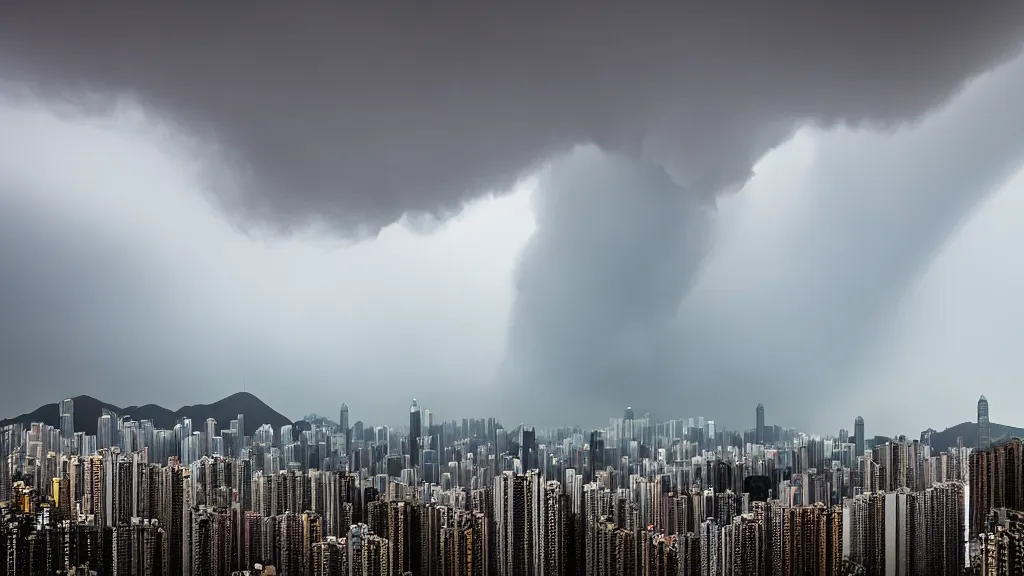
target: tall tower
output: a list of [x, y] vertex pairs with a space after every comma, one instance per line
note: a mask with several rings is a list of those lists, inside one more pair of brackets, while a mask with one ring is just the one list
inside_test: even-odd
[[351, 445], [349, 423], [349, 409], [346, 403], [342, 403], [339, 416], [339, 425], [340, 431], [344, 436], [344, 445], [342, 449], [342, 453], [347, 455], [349, 447]]
[[65, 399], [60, 402], [59, 407], [60, 427], [61, 437], [65, 439], [70, 439], [74, 437], [74, 401], [71, 399]]
[[855, 456], [863, 456], [865, 452], [864, 420], [860, 415], [859, 415], [855, 420], [854, 427], [855, 449]]
[[214, 437], [217, 435], [216, 432], [217, 421], [212, 418], [207, 418], [205, 425], [205, 454], [211, 456], [213, 455], [214, 451], [213, 447], [214, 441]]
[[990, 432], [989, 409], [987, 400], [983, 394], [977, 404], [978, 447], [983, 450], [988, 448], [990, 444]]
[[414, 397], [411, 404], [410, 413], [409, 440], [410, 462], [411, 467], [414, 469], [419, 465], [419, 439], [421, 435], [421, 412], [417, 401]]
[[764, 434], [765, 430], [764, 404], [758, 403], [756, 410], [756, 423], [755, 436], [757, 444], [764, 444], [765, 440]]

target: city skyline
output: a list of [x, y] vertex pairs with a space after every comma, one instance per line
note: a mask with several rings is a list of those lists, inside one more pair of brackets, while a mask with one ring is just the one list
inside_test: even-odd
[[[987, 399], [983, 394], [975, 405], [972, 419], [919, 430], [892, 430], [873, 428], [867, 434], [865, 419], [859, 415], [852, 419], [852, 428], [841, 424], [836, 430], [810, 430], [767, 419], [764, 403], [756, 404], [751, 422], [734, 424], [706, 415], [680, 416], [659, 418], [644, 410], [628, 406], [619, 415], [609, 414], [599, 424], [591, 425], [569, 422], [548, 426], [522, 419], [505, 420], [506, 425], [512, 428], [526, 428], [546, 434], [569, 428], [587, 431], [599, 430], [615, 423], [634, 419], [657, 425], [685, 423], [714, 431], [750, 436], [749, 442], [757, 443], [771, 433], [797, 434], [806, 438], [848, 441], [856, 448], [856, 456], [863, 456], [866, 444], [903, 437], [913, 439], [919, 436], [923, 442], [940, 433], [951, 439], [950, 432], [966, 424], [975, 424], [975, 440], [965, 439], [965, 445], [980, 449], [988, 448], [997, 440], [1002, 443], [1012, 437], [1024, 436], [1024, 428], [1006, 422], [996, 423], [1006, 432], [994, 439], [991, 435], [991, 424]], [[354, 421], [363, 426], [381, 426], [410, 436], [414, 448], [420, 435], [410, 435], [422, 426], [428, 428], [436, 422], [455, 423], [489, 419], [498, 422], [499, 418], [476, 415], [449, 415], [430, 408], [422, 408], [418, 399], [412, 398], [409, 407], [409, 420], [401, 421], [362, 419], [357, 411], [353, 421], [348, 403], [342, 401], [337, 415], [312, 411], [288, 421], [288, 426], [302, 422], [305, 426], [322, 422], [348, 429]], [[96, 429], [112, 426], [110, 418], [116, 417], [120, 421], [148, 421], [151, 428], [155, 420], [132, 413], [139, 409], [146, 413], [154, 408], [161, 410], [160, 420], [169, 426], [171, 422], [179, 426], [185, 420], [195, 420], [207, 428], [206, 438], [213, 438], [208, 428], [217, 426], [218, 420], [199, 417], [176, 416], [167, 408], [150, 405], [145, 408], [127, 406], [119, 408], [101, 407]], [[25, 426], [41, 421], [32, 417], [42, 412], [46, 418], [48, 406], [56, 407], [55, 428], [60, 431], [62, 438], [70, 438], [66, 431], [74, 428], [74, 402], [82, 396], [45, 405], [33, 412], [0, 420], [0, 425], [19, 424]], [[273, 420], [280, 421], [284, 416], [258, 398], [246, 392], [229, 396], [216, 403], [219, 412], [230, 411], [230, 403], [244, 396], [246, 404], [257, 403], [260, 411], [274, 414]], [[177, 411], [195, 411], [199, 405], [189, 404]], [[99, 401], [88, 396], [90, 405]], [[199, 411], [204, 413], [211, 407], [203, 406]], [[85, 426], [91, 430], [91, 421]]]
[[[478, 574], [556, 576], [603, 574], [670, 576], [771, 576], [810, 572], [838, 576], [960, 576], [964, 565], [1015, 575], [1024, 554], [1024, 443], [1018, 438], [941, 447], [931, 444], [935, 436], [868, 438], [861, 417], [836, 437], [810, 436], [769, 424], [763, 403], [753, 409], [752, 428], [733, 433], [702, 417], [655, 423], [629, 405], [602, 430], [509, 428], [493, 417], [440, 421], [415, 398], [409, 405], [409, 428], [403, 431], [356, 421], [350, 427], [313, 422], [302, 428], [287, 423], [276, 429], [239, 413], [228, 422], [180, 420], [169, 430], [103, 413], [94, 436], [74, 429], [76, 402], [69, 398], [55, 404], [60, 426], [20, 423], [0, 428], [0, 551], [8, 573], [42, 572], [105, 576], [128, 571], [139, 576], [269, 574], [329, 576]], [[986, 397], [976, 402], [978, 429], [989, 427]], [[338, 411], [339, 423], [352, 418], [347, 402]]]

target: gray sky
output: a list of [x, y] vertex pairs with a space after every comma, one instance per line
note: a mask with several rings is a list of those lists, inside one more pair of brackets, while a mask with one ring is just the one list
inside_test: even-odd
[[[792, 11], [752, 4], [745, 19], [708, 7], [706, 13], [618, 15], [571, 4], [545, 12], [461, 13], [459, 30], [439, 34], [450, 15], [429, 11], [412, 20], [302, 12], [278, 21], [255, 9], [228, 28], [225, 14], [74, 13], [48, 14], [19, 3], [0, 27], [0, 311], [0, 382], [19, 389], [12, 415], [68, 394], [89, 393], [115, 403], [157, 402], [174, 405], [214, 400], [245, 386], [288, 415], [334, 411], [347, 400], [356, 418], [400, 420], [411, 396], [445, 416], [500, 414], [505, 420], [599, 422], [628, 403], [661, 416], [703, 414], [731, 425], [749, 426], [756, 402], [765, 402], [770, 421], [832, 429], [862, 413], [876, 432], [911, 431], [967, 420], [980, 388], [997, 407], [1014, 401], [1015, 291], [977, 295], [1012, 280], [1013, 194], [1006, 182], [1022, 161], [1024, 63], [1007, 64], [959, 93], [964, 82], [1016, 52], [1024, 25], [1024, 7], [1014, 2], [987, 3], [985, 11], [952, 2], [924, 10], [912, 3], [880, 3], [862, 19], [837, 8]], [[998, 203], [1004, 228], [981, 224]], [[423, 227], [422, 212], [449, 217]], [[918, 403], [911, 417], [895, 398]]]

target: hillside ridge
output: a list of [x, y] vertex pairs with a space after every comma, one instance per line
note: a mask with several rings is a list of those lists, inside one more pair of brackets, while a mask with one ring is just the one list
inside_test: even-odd
[[[226, 428], [239, 413], [244, 415], [245, 435], [252, 435], [261, 424], [270, 424], [277, 432], [281, 426], [294, 423], [272, 408], [250, 392], [237, 392], [211, 403], [188, 405], [172, 410], [152, 403], [139, 406], [120, 407], [87, 395], [74, 396], [74, 431], [95, 434], [98, 420], [105, 409], [123, 417], [130, 417], [135, 420], [152, 420], [156, 429], [170, 429], [183, 418], [191, 418], [194, 431], [200, 430], [208, 418], [216, 420], [218, 430]], [[59, 428], [59, 402], [42, 405], [33, 411], [0, 421], [0, 426], [16, 423], [21, 423], [27, 426], [34, 422], [41, 422]]]

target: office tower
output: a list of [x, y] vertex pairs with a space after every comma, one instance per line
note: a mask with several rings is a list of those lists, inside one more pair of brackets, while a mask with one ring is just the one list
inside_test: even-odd
[[624, 412], [623, 421], [633, 421], [635, 418], [634, 410], [631, 406], [627, 406]]
[[97, 425], [97, 450], [110, 449], [113, 445], [114, 441], [113, 434], [114, 425], [112, 415], [105, 413], [98, 418]]
[[855, 456], [864, 456], [865, 448], [864, 423], [863, 417], [859, 416], [855, 419], [854, 430]]
[[414, 397], [410, 409], [409, 451], [411, 467], [415, 469], [419, 464], [419, 442], [421, 434], [421, 412], [417, 401]]
[[59, 417], [61, 438], [65, 440], [71, 440], [74, 436], [74, 401], [71, 399], [64, 399], [59, 404]]
[[983, 394], [977, 404], [978, 450], [984, 450], [990, 447], [990, 432], [989, 409], [987, 400]]
[[237, 426], [236, 430], [238, 439], [239, 454], [241, 449], [245, 447], [244, 439], [246, 435], [246, 431], [244, 414], [238, 414], [236, 418], [237, 422]]
[[522, 440], [520, 448], [520, 457], [524, 472], [538, 468], [536, 435], [535, 428], [522, 428]]
[[340, 410], [339, 421], [340, 432], [344, 435], [344, 443], [341, 449], [342, 454], [347, 454], [351, 443], [349, 424], [349, 409], [346, 403], [342, 403]]
[[756, 417], [755, 440], [756, 444], [764, 444], [765, 442], [764, 430], [765, 424], [764, 407], [762, 403], [758, 403], [756, 410]]
[[281, 426], [279, 436], [280, 434], [280, 445], [282, 448], [293, 443], [294, 439], [293, 425], [289, 424]]
[[214, 454], [214, 439], [217, 435], [217, 431], [216, 428], [217, 424], [216, 420], [212, 418], [208, 418], [205, 423], [204, 432], [204, 439], [205, 443], [204, 450], [204, 455], [210, 456]]

